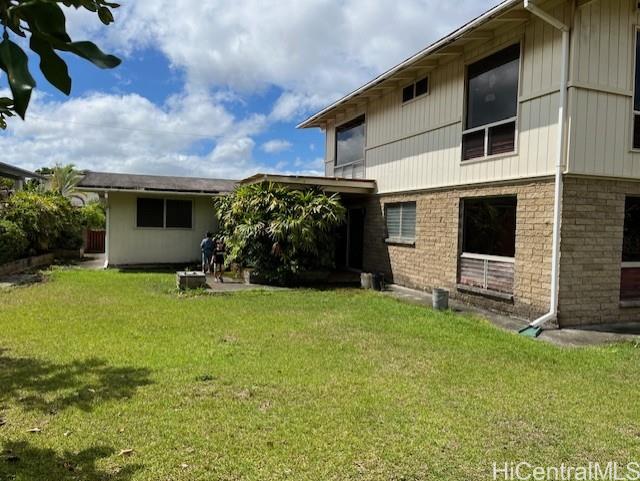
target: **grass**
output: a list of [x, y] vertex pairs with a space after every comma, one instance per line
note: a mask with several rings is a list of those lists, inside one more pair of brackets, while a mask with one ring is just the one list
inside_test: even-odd
[[171, 275], [57, 270], [42, 284], [0, 292], [0, 425], [0, 480], [155, 480], [439, 480], [491, 479], [492, 462], [526, 461], [553, 466], [563, 462], [579, 466], [589, 461], [635, 462], [640, 456], [640, 350], [631, 344], [589, 349], [562, 349], [500, 331], [482, 320], [406, 305], [380, 295], [353, 290], [258, 292], [213, 297], [176, 295]]

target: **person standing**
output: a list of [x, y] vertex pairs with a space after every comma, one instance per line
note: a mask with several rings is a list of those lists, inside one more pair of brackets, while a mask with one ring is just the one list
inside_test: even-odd
[[214, 257], [214, 278], [216, 282], [224, 282], [222, 275], [224, 271], [224, 267], [226, 250], [224, 239], [221, 237], [216, 240], [215, 244]]
[[211, 264], [213, 260], [215, 245], [213, 239], [213, 235], [211, 232], [207, 232], [204, 239], [202, 240], [200, 245], [202, 256], [202, 272], [206, 274], [211, 272]]

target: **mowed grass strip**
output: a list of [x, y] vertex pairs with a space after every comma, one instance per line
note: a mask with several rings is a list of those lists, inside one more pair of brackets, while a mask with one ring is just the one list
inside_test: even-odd
[[588, 349], [562, 349], [500, 331], [483, 320], [406, 305], [381, 295], [354, 290], [254, 292], [220, 296], [182, 296], [175, 293], [173, 275], [55, 270], [45, 283], [0, 292], [0, 480], [175, 480], [451, 480], [490, 479], [493, 463], [525, 461], [553, 466], [564, 462], [578, 466], [591, 461], [628, 463], [640, 459], [640, 349], [630, 344]]

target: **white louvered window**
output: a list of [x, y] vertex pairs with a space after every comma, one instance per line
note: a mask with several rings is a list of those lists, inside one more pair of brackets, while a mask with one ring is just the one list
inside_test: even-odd
[[410, 243], [415, 243], [416, 233], [416, 202], [406, 203], [388, 204], [385, 209], [386, 213], [387, 237], [387, 242]]

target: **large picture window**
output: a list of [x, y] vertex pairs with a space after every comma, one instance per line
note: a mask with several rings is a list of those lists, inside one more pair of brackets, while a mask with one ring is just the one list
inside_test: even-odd
[[336, 165], [341, 166], [364, 161], [365, 145], [365, 117], [364, 115], [357, 118], [352, 121], [337, 127], [336, 132]]
[[193, 222], [193, 208], [192, 201], [188, 200], [181, 200], [154, 198], [137, 198], [137, 208], [136, 223], [138, 228], [174, 228], [191, 229]]
[[635, 300], [640, 299], [640, 197], [627, 197], [625, 204], [625, 212], [623, 244], [621, 276], [621, 300]]
[[496, 198], [487, 198], [465, 199], [462, 204], [462, 252], [460, 258], [459, 276], [461, 285], [492, 294], [496, 293], [511, 296], [513, 292], [515, 277], [516, 223], [517, 197], [498, 197]]
[[469, 66], [467, 72], [466, 118], [462, 144], [463, 160], [468, 160], [515, 151], [518, 102], [520, 51], [520, 44], [505, 49]]
[[635, 81], [633, 123], [633, 149], [640, 149], [640, 30], [638, 30], [636, 34], [636, 49], [635, 72]]

